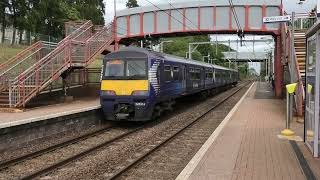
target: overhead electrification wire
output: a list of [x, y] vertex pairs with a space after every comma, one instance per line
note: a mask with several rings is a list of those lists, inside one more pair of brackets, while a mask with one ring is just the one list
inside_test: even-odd
[[233, 1], [231, 0], [229, 0], [229, 2], [233, 15], [236, 22], [237, 28], [238, 31], [242, 29], [241, 26], [241, 25], [238, 18], [236, 11], [234, 7]]
[[[244, 38], [243, 29], [244, 28], [242, 28], [236, 12], [234, 5], [232, 0], [229, 0], [229, 2], [234, 18], [236, 22], [237, 28], [237, 32], [241, 34], [239, 34], [237, 35], [241, 38], [240, 39], [242, 39], [243, 36]], [[241, 42], [241, 40], [239, 41]], [[240, 31], [242, 32], [239, 32]]]

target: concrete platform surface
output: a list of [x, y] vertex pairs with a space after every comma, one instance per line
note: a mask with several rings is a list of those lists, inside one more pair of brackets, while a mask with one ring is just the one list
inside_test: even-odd
[[87, 111], [100, 108], [100, 103], [99, 98], [96, 98], [92, 99], [87, 99], [77, 100], [72, 102], [53, 105], [45, 106], [29, 109], [23, 112], [11, 113], [0, 112], [0, 128], [4, 128], [25, 124], [32, 122], [44, 120], [61, 116]]
[[306, 179], [295, 154], [288, 140], [277, 137], [285, 125], [285, 104], [283, 100], [273, 98], [270, 94], [270, 90], [265, 82], [260, 84], [256, 82], [243, 98], [234, 108], [222, 123], [212, 135], [176, 179], [188, 179], [192, 180], [207, 179], [244, 179], [242, 180], [270, 179], [274, 180], [281, 179]]

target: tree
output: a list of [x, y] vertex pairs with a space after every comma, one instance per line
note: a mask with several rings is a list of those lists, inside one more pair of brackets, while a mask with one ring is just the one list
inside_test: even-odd
[[0, 3], [0, 19], [1, 25], [2, 29], [1, 27], [2, 37], [1, 42], [3, 43], [5, 39], [5, 30], [7, 26], [6, 9], [7, 8], [9, 3], [8, 0], [2, 0]]
[[138, 2], [137, 4], [137, 0], [128, 0], [126, 4], [126, 7], [129, 8], [139, 7]]
[[75, 8], [79, 13], [80, 17], [78, 18], [83, 19], [90, 20], [94, 23], [92, 24], [103, 25], [104, 25], [104, 18], [105, 6], [103, 0], [70, 0], [69, 3], [70, 6]]
[[5, 28], [12, 25], [13, 27], [13, 42], [15, 42], [16, 36], [16, 30], [18, 30], [20, 37], [20, 42], [22, 38], [22, 32], [27, 31], [27, 38], [32, 33], [47, 35], [52, 36], [59, 39], [63, 37], [64, 23], [71, 20], [73, 21], [80, 20], [90, 20], [96, 25], [104, 25], [104, 16], [105, 6], [103, 0], [0, 0], [0, 20], [2, 35], [2, 43], [4, 40]]
[[[206, 42], [210, 41], [210, 37], [206, 35], [200, 35], [196, 36], [179, 37], [171, 38], [167, 38], [163, 40], [169, 40], [173, 41], [170, 43], [166, 43], [164, 47], [164, 52], [170, 54], [176, 55], [177, 56], [184, 57], [186, 56], [186, 52], [188, 52], [189, 47], [189, 43], [196, 42]], [[196, 49], [192, 54], [192, 59], [202, 61], [202, 57], [207, 55], [209, 54], [211, 58], [215, 59], [215, 64], [224, 65], [225, 65], [225, 61], [223, 60], [223, 56], [224, 56], [222, 52], [228, 51], [229, 47], [225, 45], [221, 44], [217, 44], [217, 51], [215, 45], [207, 44], [202, 44], [204, 45], [199, 45]]]

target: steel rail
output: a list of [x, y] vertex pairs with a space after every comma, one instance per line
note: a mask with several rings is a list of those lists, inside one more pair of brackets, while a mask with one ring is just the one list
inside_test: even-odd
[[200, 120], [209, 113], [213, 110], [220, 106], [220, 105], [226, 101], [243, 88], [247, 86], [247, 85], [251, 83], [251, 81], [247, 82], [249, 83], [244, 83], [244, 85], [233, 92], [228, 96], [224, 98], [204, 113], [193, 120], [188, 124], [176, 132], [172, 135], [161, 142], [157, 145], [153, 147], [149, 150], [133, 161], [132, 161], [127, 165], [121, 169], [120, 169], [115, 173], [111, 176], [107, 178], [111, 180], [114, 179], [118, 177], [122, 174], [128, 170], [133, 166], [145, 158], [150, 154], [159, 148], [163, 145], [168, 142], [187, 129]]
[[96, 136], [105, 132], [113, 127], [114, 126], [109, 126], [107, 127], [101, 128], [93, 132], [90, 132], [86, 134], [79, 136], [73, 139], [67, 140], [61, 143], [56, 144], [54, 145], [40, 150], [24, 155], [5, 161], [0, 163], [0, 171], [1, 171], [11, 166], [25, 161], [48, 153], [53, 151], [81, 141], [89, 138], [93, 136]]
[[93, 147], [85, 150], [81, 152], [62, 160], [49, 166], [34, 172], [30, 174], [20, 178], [20, 179], [25, 180], [33, 179], [42, 175], [48, 174], [49, 173], [53, 171], [74, 161], [84, 157], [95, 151], [110, 145], [112, 143], [127, 136], [144, 128], [146, 126], [140, 126], [128, 132], [122, 134], [104, 142]]

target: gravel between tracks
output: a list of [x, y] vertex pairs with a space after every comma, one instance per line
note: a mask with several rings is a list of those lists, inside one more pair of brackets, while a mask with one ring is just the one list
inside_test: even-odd
[[[161, 141], [173, 132], [177, 131], [182, 126], [186, 125], [188, 121], [199, 116], [209, 109], [212, 105], [217, 103], [227, 93], [233, 91], [231, 90], [220, 94], [197, 105], [188, 110], [162, 121], [155, 122], [153, 125], [143, 129], [100, 150], [92, 154], [66, 166], [42, 178], [65, 179], [104, 179], [109, 177], [117, 169], [121, 168], [129, 162], [133, 160], [143, 152], [148, 150], [157, 143]], [[132, 172], [129, 172], [125, 178], [134, 179], [167, 179], [171, 179], [175, 177], [192, 157], [195, 152], [200, 148], [202, 144], [210, 135], [223, 119], [224, 117], [238, 100], [246, 89], [246, 87], [222, 105], [212, 112], [208, 114], [205, 118], [211, 117], [212, 121], [204, 123], [200, 128], [204, 129], [203, 132], [191, 132], [192, 136], [200, 138], [185, 141], [185, 143], [180, 143], [181, 147], [173, 147], [176, 151], [173, 153], [168, 153], [160, 154], [161, 159], [156, 160], [155, 162], [147, 162], [140, 174], [139, 168], [138, 168]], [[153, 163], [159, 163], [157, 171], [153, 170]], [[146, 173], [146, 176], [141, 176], [146, 169], [152, 173]], [[170, 160], [177, 163], [177, 164], [165, 161]], [[144, 163], [140, 163], [139, 166], [143, 167]], [[205, 130], [206, 126], [211, 127], [207, 130]], [[184, 134], [189, 136], [186, 130]], [[191, 129], [199, 125], [194, 125]], [[162, 174], [167, 174], [170, 176], [165, 176]], [[186, 154], [184, 150], [188, 150]]]
[[26, 175], [34, 171], [42, 168], [52, 164], [72, 155], [80, 152], [88, 148], [117, 136], [128, 131], [128, 129], [124, 128], [112, 128], [112, 129], [104, 133], [97, 136], [91, 137], [78, 143], [72, 144], [60, 149], [54, 150], [54, 151], [23, 162], [16, 165], [10, 167], [0, 172], [0, 179], [16, 179]]
[[80, 129], [65, 131], [66, 132], [57, 133], [57, 134], [41, 138], [24, 143], [17, 147], [11, 147], [5, 150], [1, 150], [0, 153], [0, 163], [5, 161], [11, 159], [18, 157], [22, 155], [37, 151], [65, 141], [79, 136], [88, 133], [93, 132], [98, 129], [105, 127], [111, 126], [111, 123], [103, 123], [105, 124], [101, 124], [91, 125], [86, 128], [87, 129], [78, 130]]

